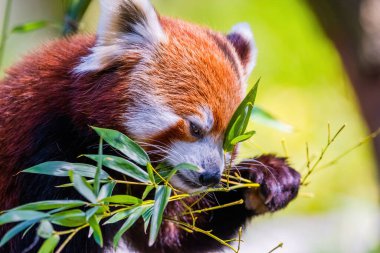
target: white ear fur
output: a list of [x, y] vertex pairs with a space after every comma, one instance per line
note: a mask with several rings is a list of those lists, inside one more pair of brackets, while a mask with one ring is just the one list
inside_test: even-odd
[[133, 53], [142, 53], [147, 54], [147, 52], [152, 51], [157, 44], [166, 42], [167, 38], [162, 28], [157, 14], [154, 8], [151, 4], [149, 0], [100, 0], [101, 12], [97, 35], [97, 41], [95, 46], [91, 49], [91, 53], [87, 56], [82, 58], [80, 63], [73, 71], [78, 74], [87, 72], [98, 71], [103, 69], [114, 62], [114, 60], [124, 54], [129, 50]]
[[98, 29], [98, 35], [101, 40], [106, 40], [110, 37], [114, 37], [118, 33], [127, 32], [134, 33], [129, 39], [134, 43], [155, 43], [166, 40], [166, 36], [162, 28], [155, 10], [149, 0], [101, 0], [101, 12], [100, 21]]
[[231, 42], [235, 49], [238, 54], [244, 69], [244, 74], [247, 79], [254, 68], [256, 64], [257, 56], [257, 50], [253, 34], [249, 24], [247, 23], [239, 23], [233, 27], [231, 31], [227, 36], [228, 40]]

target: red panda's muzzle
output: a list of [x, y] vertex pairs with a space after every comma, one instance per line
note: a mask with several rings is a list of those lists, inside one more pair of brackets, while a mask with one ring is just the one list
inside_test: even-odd
[[170, 147], [170, 151], [165, 158], [166, 162], [173, 166], [183, 163], [189, 163], [198, 166], [199, 170], [198, 171], [188, 170], [180, 170], [172, 179], [172, 185], [182, 190], [188, 192], [192, 192], [203, 189], [207, 187], [214, 186], [220, 183], [221, 175], [224, 169], [224, 158], [222, 148], [220, 144], [210, 137], [206, 137], [195, 142], [188, 142], [178, 141], [173, 143]]

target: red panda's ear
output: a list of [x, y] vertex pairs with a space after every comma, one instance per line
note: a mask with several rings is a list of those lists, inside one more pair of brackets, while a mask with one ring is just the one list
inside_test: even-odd
[[238, 55], [242, 65], [245, 78], [248, 79], [249, 76], [256, 64], [257, 50], [251, 29], [248, 23], [239, 23], [232, 28], [231, 32], [227, 35], [227, 39], [228, 39], [235, 49]]
[[160, 22], [158, 15], [149, 0], [101, 0], [101, 13], [97, 35], [96, 45], [92, 48], [89, 55], [81, 59], [81, 63], [73, 71], [79, 74], [89, 72], [95, 72], [103, 70], [111, 65], [122, 56], [130, 53], [135, 55], [138, 54], [145, 56], [154, 50], [157, 45], [161, 43], [165, 43], [167, 39]]

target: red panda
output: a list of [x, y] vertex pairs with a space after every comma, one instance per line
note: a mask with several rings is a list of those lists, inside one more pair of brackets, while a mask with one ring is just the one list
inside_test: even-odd
[[[201, 167], [201, 172], [182, 171], [172, 178], [172, 184], [183, 191], [190, 192], [217, 184], [224, 168], [224, 162], [222, 146], [224, 133], [230, 118], [244, 96], [247, 79], [255, 64], [257, 52], [250, 27], [246, 24], [237, 24], [227, 36], [206, 28], [175, 19], [159, 16], [148, 0], [115, 0], [102, 2], [102, 13], [97, 36], [80, 35], [55, 41], [26, 57], [18, 64], [10, 69], [0, 84], [0, 210], [5, 210], [24, 203], [50, 199], [73, 199], [80, 198], [74, 191], [53, 187], [63, 183], [62, 179], [40, 175], [15, 174], [19, 171], [42, 162], [54, 160], [77, 161], [78, 155], [88, 153], [96, 146], [98, 139], [88, 126], [92, 125], [115, 129], [125, 133], [143, 146], [153, 156], [174, 166], [185, 161]], [[244, 199], [245, 204], [201, 214], [197, 218], [197, 226], [211, 231], [222, 239], [231, 239], [250, 217], [267, 212], [272, 212], [284, 207], [297, 195], [301, 176], [286, 164], [285, 159], [267, 155], [241, 162], [233, 168], [243, 176], [261, 184], [260, 190], [238, 190], [226, 193], [217, 193], [197, 203], [199, 208]], [[140, 252], [205, 252], [220, 251], [222, 246], [212, 239], [196, 233], [189, 234], [168, 221], [164, 221], [156, 243], [150, 248], [142, 225], [138, 222], [125, 235], [125, 242], [130, 249]], [[1, 252], [34, 252], [42, 242], [36, 241], [35, 232], [31, 231], [22, 239], [18, 237], [0, 249]], [[84, 233], [79, 233], [66, 248], [64, 252], [104, 252]], [[177, 216], [185, 209], [182, 203], [170, 203], [165, 211], [167, 215]], [[104, 227], [105, 247], [111, 247], [109, 242], [117, 229], [116, 227]], [[0, 237], [7, 228], [1, 228]], [[179, 217], [184, 220], [190, 217]]]

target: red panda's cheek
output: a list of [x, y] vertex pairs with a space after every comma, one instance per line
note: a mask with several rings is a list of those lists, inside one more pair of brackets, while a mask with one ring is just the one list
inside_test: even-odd
[[153, 138], [156, 140], [165, 143], [172, 143], [176, 141], [193, 142], [197, 140], [189, 133], [188, 126], [185, 120], [181, 119], [177, 122], [177, 123], [168, 129], [165, 130], [160, 133], [156, 136]]

